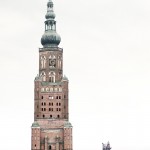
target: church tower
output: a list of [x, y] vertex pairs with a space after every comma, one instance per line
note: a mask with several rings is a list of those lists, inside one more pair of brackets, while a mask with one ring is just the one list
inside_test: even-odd
[[66, 76], [63, 76], [63, 49], [58, 47], [61, 40], [60, 36], [56, 33], [56, 27], [55, 14], [53, 10], [53, 1], [49, 0], [47, 4], [47, 12], [45, 16], [46, 19], [45, 24], [45, 32], [41, 39], [41, 43], [44, 47], [39, 49], [39, 75], [35, 78], [34, 83], [34, 122], [31, 128], [31, 150], [72, 150], [72, 126], [69, 120], [69, 110], [68, 87], [68, 80]]

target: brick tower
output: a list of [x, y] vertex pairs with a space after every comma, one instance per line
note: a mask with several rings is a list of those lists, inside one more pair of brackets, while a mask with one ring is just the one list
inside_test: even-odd
[[41, 39], [41, 43], [44, 47], [39, 49], [39, 75], [35, 78], [34, 85], [34, 122], [31, 128], [32, 132], [31, 139], [31, 150], [72, 150], [72, 126], [69, 120], [68, 97], [68, 81], [67, 77], [63, 76], [63, 49], [58, 47], [61, 40], [60, 36], [56, 33], [56, 27], [55, 14], [53, 10], [53, 1], [49, 0], [47, 4], [47, 13], [45, 17], [46, 18], [45, 25], [45, 32]]

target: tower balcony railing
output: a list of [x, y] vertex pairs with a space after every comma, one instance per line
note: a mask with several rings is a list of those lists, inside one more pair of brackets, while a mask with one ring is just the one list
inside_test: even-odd
[[53, 50], [59, 51], [63, 51], [63, 49], [58, 47], [46, 47], [44, 48], [39, 48], [39, 51], [52, 51], [50, 50], [55, 51]]

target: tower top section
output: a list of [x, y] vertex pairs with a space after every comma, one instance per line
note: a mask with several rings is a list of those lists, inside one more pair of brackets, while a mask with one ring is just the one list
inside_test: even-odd
[[56, 29], [56, 23], [55, 18], [56, 16], [54, 12], [53, 7], [54, 6], [52, 0], [49, 0], [47, 3], [47, 12], [45, 16], [46, 19], [45, 24], [45, 32], [42, 37], [41, 40], [41, 44], [42, 44], [44, 48], [53, 47], [58, 47], [59, 44], [61, 40], [61, 36], [60, 38], [59, 34], [57, 34]]

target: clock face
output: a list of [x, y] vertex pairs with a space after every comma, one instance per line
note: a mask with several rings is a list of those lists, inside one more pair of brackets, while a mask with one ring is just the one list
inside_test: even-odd
[[50, 59], [49, 62], [49, 66], [52, 67], [56, 67], [56, 59]]

